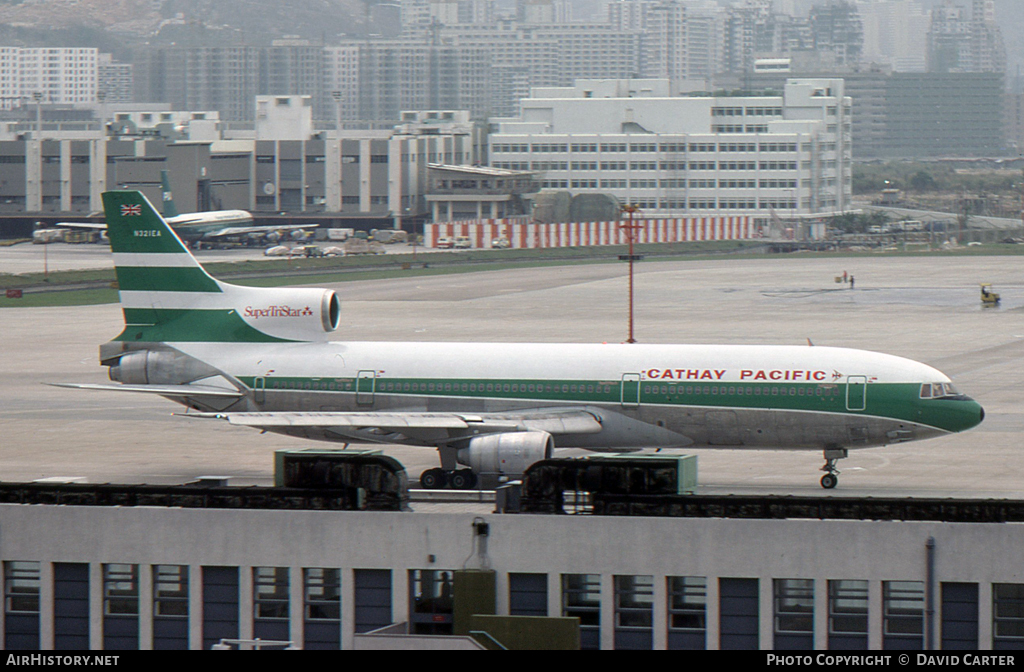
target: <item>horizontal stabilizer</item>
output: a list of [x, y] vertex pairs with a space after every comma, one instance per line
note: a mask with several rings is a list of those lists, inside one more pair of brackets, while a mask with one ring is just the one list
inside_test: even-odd
[[85, 384], [63, 383], [49, 383], [53, 386], [77, 389], [149, 393], [167, 396], [208, 397], [239, 398], [244, 395], [238, 390], [227, 388], [206, 385], [140, 384]]
[[71, 222], [58, 222], [54, 225], [58, 226], [56, 227], [69, 228], [99, 230], [105, 231], [108, 226], [104, 223]]

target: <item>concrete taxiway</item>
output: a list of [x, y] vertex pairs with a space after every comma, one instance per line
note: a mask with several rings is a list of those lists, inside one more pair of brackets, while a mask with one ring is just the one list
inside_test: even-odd
[[[1024, 475], [1020, 471], [1024, 417], [1024, 291], [1019, 257], [811, 258], [793, 257], [699, 261], [649, 261], [638, 265], [636, 284], [636, 338], [645, 343], [807, 344], [853, 347], [881, 351], [926, 362], [951, 375], [958, 387], [986, 407], [985, 423], [970, 432], [928, 441], [855, 451], [838, 465], [842, 473], [834, 496], [907, 496], [1024, 498]], [[47, 382], [105, 382], [106, 370], [97, 363], [97, 346], [120, 332], [122, 315], [117, 304], [86, 307], [0, 309], [0, 479], [10, 481], [72, 476], [94, 482], [181, 483], [202, 475], [229, 475], [234, 483], [271, 484], [275, 449], [315, 447], [314, 443], [230, 426], [217, 421], [171, 417], [180, 407], [163, 399], [125, 393], [88, 392], [46, 386]], [[627, 265], [599, 264], [343, 283], [335, 286], [344, 301], [338, 340], [617, 342], [625, 340], [627, 324]], [[697, 450], [702, 490], [707, 493], [826, 494], [819, 486], [820, 452]], [[412, 480], [437, 461], [433, 450], [388, 446], [385, 450], [405, 464]], [[978, 282], [991, 282], [1004, 298], [1001, 308], [981, 308]], [[845, 271], [856, 278], [855, 290], [833, 280]]]

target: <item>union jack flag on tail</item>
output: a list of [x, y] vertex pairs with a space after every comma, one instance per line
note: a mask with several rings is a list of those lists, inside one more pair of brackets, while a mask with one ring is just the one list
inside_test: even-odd
[[141, 216], [142, 212], [141, 205], [135, 204], [137, 205], [121, 205], [121, 216]]

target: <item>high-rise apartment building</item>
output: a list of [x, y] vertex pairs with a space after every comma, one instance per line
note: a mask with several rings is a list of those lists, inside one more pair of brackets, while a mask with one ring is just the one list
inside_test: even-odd
[[339, 124], [346, 120], [359, 120], [359, 101], [360, 43], [353, 42], [345, 45], [328, 46], [324, 48], [324, 90], [334, 108], [333, 113], [327, 117]]
[[254, 100], [257, 95], [311, 95], [316, 118], [333, 118], [335, 114], [332, 99], [325, 92], [325, 53], [322, 46], [309, 44], [306, 40], [277, 40], [270, 47], [240, 46], [195, 47], [173, 46], [146, 46], [138, 49], [135, 58], [136, 95], [139, 102], [165, 102], [180, 110], [206, 109], [219, 111], [223, 120], [230, 121], [252, 121], [254, 112]]
[[772, 0], [747, 0], [742, 4], [731, 6], [723, 19], [722, 28], [722, 59], [720, 72], [740, 73], [750, 71], [757, 55], [774, 53], [778, 50], [776, 18], [772, 11]]
[[33, 102], [58, 104], [95, 103], [97, 96], [97, 82], [98, 50], [94, 48], [46, 48], [0, 47], [0, 108], [9, 109]]
[[255, 96], [263, 92], [260, 87], [260, 49], [256, 47], [234, 46], [189, 48], [181, 46], [148, 46], [138, 49], [135, 58], [136, 96], [140, 103], [168, 103], [176, 110], [217, 110], [223, 120], [253, 120]]
[[862, 23], [856, 7], [851, 0], [833, 0], [829, 3], [813, 6], [808, 17], [813, 39], [813, 49], [818, 53], [831, 53], [836, 66], [854, 65], [859, 63], [863, 47], [863, 32]]
[[555, 23], [564, 24], [572, 20], [572, 3], [568, 0], [516, 0], [516, 19], [522, 23], [545, 24], [551, 24]]
[[1001, 32], [995, 19], [994, 0], [973, 0], [969, 16], [966, 8], [947, 0], [944, 4], [932, 10], [931, 29], [928, 34], [929, 46], [929, 71], [934, 72], [991, 72], [1006, 73], [1006, 52]]
[[864, 62], [890, 66], [895, 72], [923, 72], [927, 69], [928, 33], [932, 20], [919, 0], [858, 0], [857, 10], [861, 18], [863, 33], [863, 47], [862, 58]]
[[662, 2], [649, 4], [646, 10], [645, 30], [641, 42], [641, 75], [650, 78], [662, 78], [677, 82], [686, 78], [687, 67], [686, 30], [686, 7], [678, 2]]
[[97, 69], [97, 101], [107, 104], [130, 103], [134, 101], [134, 87], [133, 64], [114, 61], [110, 54], [99, 54]]
[[724, 8], [711, 0], [682, 3], [677, 0], [615, 0], [604, 7], [608, 25], [620, 31], [635, 31], [639, 34], [638, 53], [640, 61], [640, 76], [650, 78], [666, 78], [675, 83], [691, 80], [709, 81], [719, 69], [722, 58], [722, 28], [725, 15]]
[[362, 121], [397, 122], [403, 110], [448, 109], [467, 109], [480, 118], [488, 113], [491, 101], [490, 50], [470, 44], [433, 44], [411, 39], [393, 40], [360, 40], [325, 49], [326, 61], [324, 72], [326, 91], [338, 107], [325, 118], [332, 119], [339, 115], [342, 122]]
[[[897, 72], [882, 66], [864, 66], [844, 69], [841, 73], [826, 69], [805, 66], [798, 69], [794, 63], [789, 74], [762, 67], [736, 81], [738, 86], [751, 90], [782, 89], [787, 77], [817, 78], [842, 76], [846, 94], [851, 98], [853, 154], [857, 159], [949, 157], [1004, 156], [1008, 150], [1003, 124], [1004, 96], [1003, 76], [999, 73], [953, 73]], [[789, 59], [772, 59], [768, 64], [785, 63]]]
[[438, 40], [454, 47], [473, 49], [489, 62], [482, 73], [481, 90], [489, 90], [488, 97], [469, 110], [485, 109], [484, 116], [515, 114], [519, 100], [527, 96], [531, 88], [543, 86], [569, 86], [578, 78], [626, 78], [641, 75], [640, 44], [640, 30], [621, 30], [609, 24], [524, 24], [513, 21], [500, 21], [491, 26], [461, 25], [440, 27], [437, 32]]

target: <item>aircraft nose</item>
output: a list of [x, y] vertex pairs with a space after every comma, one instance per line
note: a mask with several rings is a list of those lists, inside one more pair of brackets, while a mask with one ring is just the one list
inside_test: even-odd
[[968, 397], [962, 397], [945, 409], [945, 424], [947, 431], [958, 432], [965, 431], [976, 427], [984, 421], [985, 413], [984, 408], [976, 401]]
[[965, 429], [969, 429], [975, 427], [983, 422], [985, 417], [985, 412], [983, 407], [973, 399], [969, 399], [968, 404], [970, 405], [964, 411]]

